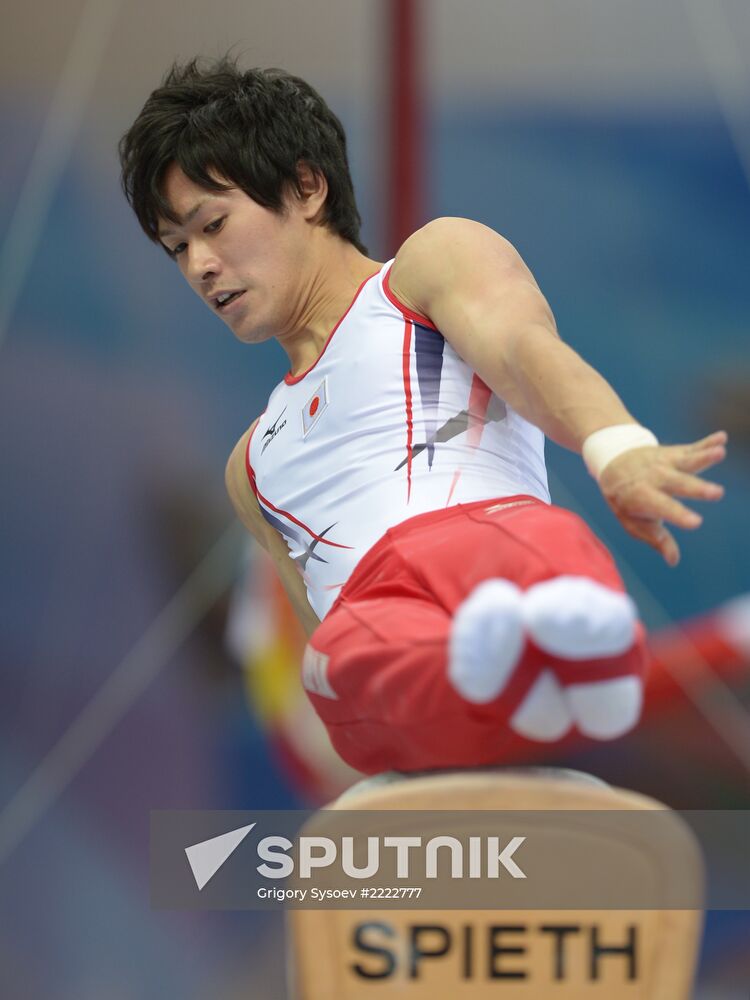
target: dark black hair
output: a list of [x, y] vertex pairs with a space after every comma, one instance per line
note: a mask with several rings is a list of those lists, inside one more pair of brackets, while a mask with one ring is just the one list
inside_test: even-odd
[[[200, 58], [171, 66], [160, 87], [152, 92], [136, 120], [119, 142], [123, 189], [145, 233], [157, 243], [159, 218], [180, 224], [162, 191], [166, 170], [175, 162], [192, 182], [215, 192], [236, 185], [259, 204], [278, 212], [283, 211], [283, 196], [290, 187], [301, 193], [297, 166], [303, 163], [326, 177], [328, 189], [322, 222], [365, 254], [359, 235], [361, 221], [354, 196], [343, 127], [318, 93], [307, 82], [280, 69], [241, 69], [229, 55], [205, 64]], [[212, 173], [227, 180], [220, 183]]]

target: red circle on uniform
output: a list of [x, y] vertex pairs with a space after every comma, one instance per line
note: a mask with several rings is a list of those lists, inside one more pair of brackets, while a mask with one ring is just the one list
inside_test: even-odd
[[317, 396], [315, 396], [312, 401], [309, 408], [309, 412], [311, 416], [314, 416], [318, 409], [320, 401], [320, 398]]

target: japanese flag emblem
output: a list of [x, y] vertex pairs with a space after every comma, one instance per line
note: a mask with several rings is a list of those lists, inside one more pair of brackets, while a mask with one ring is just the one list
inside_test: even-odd
[[328, 397], [327, 380], [326, 376], [306, 403], [302, 413], [303, 421], [303, 437], [306, 437], [317, 423], [326, 409], [329, 401]]

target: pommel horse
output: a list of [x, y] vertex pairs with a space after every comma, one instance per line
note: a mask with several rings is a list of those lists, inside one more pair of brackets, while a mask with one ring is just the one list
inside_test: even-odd
[[[355, 904], [361, 908], [295, 909], [287, 913], [287, 943], [290, 995], [295, 1000], [466, 1000], [501, 997], [510, 1000], [687, 1000], [691, 995], [702, 927], [703, 865], [699, 848], [685, 821], [658, 802], [635, 793], [609, 787], [595, 778], [575, 772], [533, 768], [522, 770], [472, 770], [411, 776], [380, 776], [359, 783], [307, 823], [302, 833], [335, 838], [342, 815], [361, 814], [362, 830], [382, 834], [384, 813], [388, 834], [444, 839], [446, 813], [482, 842], [482, 835], [496, 836], [496, 845], [519, 829], [511, 814], [519, 811], [525, 822], [533, 812], [544, 818], [535, 824], [533, 815], [527, 844], [535, 843], [536, 855], [524, 846], [512, 857], [529, 870], [525, 884], [508, 877], [496, 881], [498, 891], [528, 891], [535, 869], [545, 868], [547, 854], [569, 846], [586, 879], [599, 869], [624, 887], [640, 880], [649, 890], [645, 909], [637, 892], [625, 908], [613, 900], [592, 908], [570, 891], [571, 871], [558, 871], [564, 894], [550, 908], [488, 908], [480, 895], [481, 909], [460, 903], [462, 908]], [[589, 883], [583, 899], [596, 898], [596, 886]]]

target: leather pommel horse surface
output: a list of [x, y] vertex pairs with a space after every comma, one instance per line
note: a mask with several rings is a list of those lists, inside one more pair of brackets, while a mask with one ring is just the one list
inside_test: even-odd
[[[692, 988], [702, 926], [703, 868], [699, 848], [685, 821], [654, 800], [563, 771], [515, 772], [489, 771], [445, 772], [381, 783], [365, 781], [307, 823], [301, 834], [335, 838], [343, 813], [375, 813], [368, 832], [380, 835], [386, 818], [387, 831], [426, 841], [444, 835], [446, 814], [465, 824], [480, 845], [488, 837], [518, 832], [511, 813], [541, 814], [529, 837], [542, 861], [561, 844], [569, 845], [583, 870], [588, 855], [606, 858], [606, 869], [627, 885], [634, 879], [649, 882], [650, 903], [615, 909], [616, 900], [590, 907], [566, 889], [565, 905], [487, 908], [479, 893], [480, 909], [470, 905], [429, 907], [357, 904], [358, 908], [290, 909], [287, 920], [290, 996], [297, 1000], [449, 1000], [492, 998], [555, 1000], [689, 1000]], [[505, 888], [529, 891], [534, 873], [534, 855], [525, 843], [514, 858], [530, 868], [523, 885], [503, 871]], [[673, 900], [697, 900], [690, 908], [677, 908]]]

